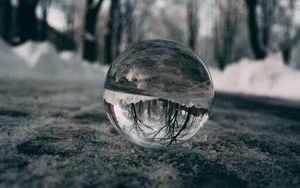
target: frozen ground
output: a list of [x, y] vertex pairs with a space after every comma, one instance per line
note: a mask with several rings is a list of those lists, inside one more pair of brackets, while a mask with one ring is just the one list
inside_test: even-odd
[[51, 81], [21, 81], [0, 79], [0, 187], [150, 187], [296, 187], [300, 186], [300, 103], [252, 97], [217, 94], [211, 119], [193, 140], [181, 147], [170, 150], [148, 150], [137, 147], [129, 143], [117, 134], [111, 127], [104, 113], [101, 96], [101, 85], [84, 83]]

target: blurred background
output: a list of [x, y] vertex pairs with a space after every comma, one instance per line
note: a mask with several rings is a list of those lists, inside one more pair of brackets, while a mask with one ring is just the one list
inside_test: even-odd
[[108, 67], [119, 54], [132, 43], [147, 39], [162, 38], [174, 40], [186, 44], [202, 58], [210, 68], [214, 81], [216, 89], [228, 92], [234, 92], [292, 99], [300, 99], [300, 0], [169, 0], [9, 0], [0, 0], [0, 73], [1, 77], [48, 79], [87, 80], [103, 80]]

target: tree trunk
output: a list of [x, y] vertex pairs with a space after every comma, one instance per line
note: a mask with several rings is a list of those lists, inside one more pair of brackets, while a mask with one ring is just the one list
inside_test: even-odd
[[274, 26], [275, 22], [275, 15], [277, 14], [278, 4], [278, 0], [262, 0], [258, 2], [261, 9], [261, 16], [262, 34], [262, 44], [266, 51], [267, 50], [269, 49], [272, 28]]
[[116, 43], [116, 48], [115, 57], [116, 57], [121, 53], [122, 47], [122, 43], [124, 27], [124, 17], [123, 17], [124, 15], [122, 11], [121, 4], [119, 4], [120, 8], [119, 6], [117, 15], [118, 19], [117, 24]]
[[47, 17], [47, 10], [45, 9], [43, 9], [43, 13], [42, 11], [43, 17], [41, 23], [40, 39], [42, 41], [46, 40], [47, 38], [48, 32]]
[[111, 64], [113, 60], [116, 56], [116, 45], [117, 39], [118, 19], [118, 10], [120, 6], [120, 4], [119, 0], [111, 0], [111, 5], [110, 9], [109, 18], [107, 25], [107, 32], [105, 38], [105, 63], [107, 64]]
[[284, 62], [286, 65], [289, 64], [291, 56], [291, 48], [287, 47], [286, 48], [282, 50], [282, 57], [284, 61]]
[[289, 0], [288, 3], [288, 8], [286, 8], [281, 12], [281, 16], [283, 20], [284, 31], [283, 35], [283, 39], [280, 44], [279, 43], [281, 49], [282, 55], [283, 61], [284, 59], [285, 64], [289, 64], [290, 62], [290, 60], [293, 50], [297, 45], [300, 39], [300, 26], [296, 27], [295, 26], [293, 22], [293, 21], [295, 17], [296, 5], [296, 1], [294, 0]]
[[51, 0], [44, 0], [42, 1], [41, 1], [42, 17], [42, 19], [40, 25], [39, 38], [42, 42], [43, 41], [47, 40], [48, 36], [48, 30], [49, 28], [47, 23], [48, 11], [50, 7], [51, 3]]
[[98, 19], [99, 10], [101, 7], [103, 0], [100, 0], [95, 4], [94, 0], [87, 0], [86, 10], [85, 15], [84, 36], [83, 49], [83, 58], [91, 62], [95, 62], [97, 60], [98, 56], [98, 51], [99, 51], [97, 42], [96, 29]]
[[285, 63], [285, 64], [289, 64], [291, 58], [292, 52], [295, 47], [296, 45], [297, 47], [298, 42], [300, 39], [300, 28], [299, 26], [295, 32], [296, 34], [292, 37], [294, 38], [289, 37], [288, 40], [287, 40], [281, 45], [282, 57]]
[[133, 24], [134, 20], [133, 13], [133, 9], [132, 4], [130, 0], [126, 0], [125, 5], [125, 22], [124, 26], [125, 24], [126, 36], [127, 36], [126, 39], [126, 44], [129, 45], [132, 43], [133, 43], [134, 39], [134, 28]]
[[27, 40], [37, 40], [38, 38], [37, 25], [38, 22], [36, 16], [36, 9], [38, 2], [38, 0], [21, 0], [19, 2], [17, 22], [18, 31], [20, 39], [20, 43], [21, 43]]
[[197, 38], [198, 38], [199, 22], [198, 15], [199, 1], [195, 0], [188, 0], [187, 5], [187, 19], [189, 36], [188, 40], [188, 44], [190, 48], [194, 51], [196, 50]]
[[218, 1], [219, 17], [218, 15], [217, 19], [215, 23], [214, 36], [214, 52], [215, 58], [219, 64], [219, 68], [222, 70], [224, 69], [226, 65], [232, 61], [233, 54], [236, 40], [237, 32], [238, 32], [239, 18], [241, 14], [240, 7], [241, 9], [241, 4], [238, 3], [240, 2], [236, 2], [233, 0], [226, 0], [221, 1]]
[[262, 33], [262, 43], [265, 49], [268, 49], [269, 47], [270, 39], [270, 35], [271, 31], [270, 33], [270, 28], [267, 27], [269, 26], [265, 26], [264, 28], [263, 26]]
[[261, 59], [265, 58], [267, 54], [265, 50], [261, 45], [260, 40], [259, 30], [257, 20], [256, 10], [257, 4], [257, 0], [245, 0], [246, 2], [247, 7], [248, 11], [248, 24], [249, 34], [249, 38], [251, 45], [252, 50], [256, 59]]
[[4, 12], [3, 19], [4, 17], [3, 22], [4, 22], [3, 25], [3, 38], [7, 43], [11, 43], [12, 41], [11, 42], [12, 28], [12, 6], [10, 2], [10, 0], [5, 0], [4, 3]]

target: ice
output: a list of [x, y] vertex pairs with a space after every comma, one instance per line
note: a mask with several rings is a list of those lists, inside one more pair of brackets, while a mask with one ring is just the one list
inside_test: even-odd
[[211, 78], [207, 68], [203, 61], [189, 49], [183, 45], [176, 42], [165, 40], [150, 40], [141, 42], [124, 51], [113, 63], [107, 74], [105, 85], [105, 89], [103, 98], [110, 121], [119, 132], [123, 134], [132, 142], [141, 146], [151, 148], [158, 148], [168, 146], [186, 141], [196, 134], [207, 120], [210, 113], [214, 92]]

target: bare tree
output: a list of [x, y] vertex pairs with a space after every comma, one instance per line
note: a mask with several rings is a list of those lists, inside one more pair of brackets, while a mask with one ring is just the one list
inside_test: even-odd
[[245, 0], [246, 7], [248, 11], [248, 22], [249, 38], [252, 50], [254, 55], [256, 59], [262, 59], [266, 57], [267, 53], [262, 44], [260, 40], [260, 31], [257, 19], [257, 15], [256, 11], [258, 3], [258, 0]]
[[199, 10], [199, 1], [197, 0], [187, 0], [187, 14], [188, 32], [188, 44], [191, 49], [195, 51], [197, 42], [199, 27], [199, 20], [198, 16]]
[[20, 1], [19, 2], [18, 9], [17, 14], [18, 12], [17, 19], [18, 35], [19, 35], [21, 43], [29, 39], [34, 40], [38, 39], [38, 31], [37, 26], [38, 21], [36, 15], [36, 8], [38, 4], [38, 0], [22, 0]]
[[240, 20], [240, 16], [239, 12], [241, 11], [241, 7], [240, 3], [235, 1], [236, 0], [218, 0], [216, 2], [218, 6], [219, 14], [217, 18], [217, 19], [214, 30], [214, 53], [220, 69], [223, 70], [227, 64], [231, 61], [233, 53], [235, 42], [236, 37], [238, 30], [238, 25]]
[[48, 11], [51, 5], [52, 1], [53, 0], [40, 0], [40, 6], [42, 10], [42, 18], [40, 22], [41, 22], [40, 24], [39, 39], [42, 40], [46, 40], [47, 38], [48, 32], [48, 28], [49, 28], [47, 23]]
[[127, 45], [130, 45], [134, 40], [134, 32], [135, 22], [133, 14], [134, 8], [134, 4], [138, 3], [131, 0], [126, 0], [125, 3], [125, 11], [124, 18], [125, 16], [124, 24], [126, 36], [126, 41]]
[[176, 20], [171, 20], [165, 17], [162, 18], [163, 22], [167, 29], [168, 33], [168, 37], [175, 40], [179, 42], [184, 42], [184, 32], [183, 28], [178, 25], [177, 23], [176, 25]]
[[134, 10], [136, 10], [135, 14], [136, 13], [138, 13], [133, 18], [133, 26], [134, 30], [133, 31], [134, 41], [139, 41], [143, 40], [146, 36], [148, 24], [149, 19], [152, 17], [151, 10], [155, 0], [148, 0], [140, 1], [137, 0], [133, 1], [134, 6], [135, 4]]
[[[68, 33], [75, 34], [75, 17], [74, 13], [76, 10], [76, 8], [72, 6], [68, 6], [68, 11], [65, 12], [66, 18], [66, 29]], [[84, 45], [84, 42], [85, 38], [84, 38], [83, 43]]]
[[0, 18], [1, 16], [0, 24], [1, 28], [0, 29], [3, 39], [7, 42], [10, 43], [12, 42], [11, 38], [12, 28], [12, 6], [10, 0], [4, 0], [0, 2], [1, 13]]
[[116, 49], [117, 33], [119, 17], [120, 0], [111, 0], [111, 2], [109, 14], [109, 19], [107, 23], [107, 32], [105, 38], [105, 63], [107, 64], [111, 64], [113, 60], [116, 56]]
[[155, 22], [160, 21], [162, 21], [163, 26], [165, 29], [166, 33], [166, 37], [182, 43], [187, 43], [187, 39], [186, 34], [187, 28], [181, 26], [187, 24], [188, 19], [186, 17], [187, 9], [186, 5], [187, 7], [186, 1], [178, 1], [180, 2], [169, 1], [167, 5], [162, 9], [160, 15], [157, 19], [159, 19]]
[[98, 57], [98, 47], [97, 43], [96, 28], [98, 19], [98, 14], [102, 4], [103, 0], [87, 0], [86, 3], [86, 7], [85, 16], [84, 21], [85, 19], [84, 28], [84, 34], [83, 53], [83, 58], [91, 62], [94, 62]]
[[280, 9], [281, 14], [280, 25], [283, 26], [283, 35], [279, 45], [282, 53], [282, 57], [285, 63], [288, 64], [290, 60], [292, 51], [300, 40], [300, 26], [296, 27], [295, 27], [293, 22], [295, 13], [296, 1], [297, 0], [288, 0], [288, 3], [286, 7], [281, 7], [281, 11]]
[[118, 18], [116, 22], [117, 26], [116, 41], [115, 51], [115, 55], [113, 56], [117, 57], [120, 53], [122, 50], [122, 46], [124, 30], [124, 14], [125, 16], [123, 5], [121, 2], [119, 5], [119, 8], [117, 10], [117, 18]]
[[278, 5], [279, 1], [277, 0], [260, 0], [259, 3], [259, 7], [261, 11], [260, 19], [261, 23], [261, 38], [263, 47], [267, 50], [269, 49], [270, 41], [272, 33], [272, 29], [274, 25], [276, 16], [277, 14]]

